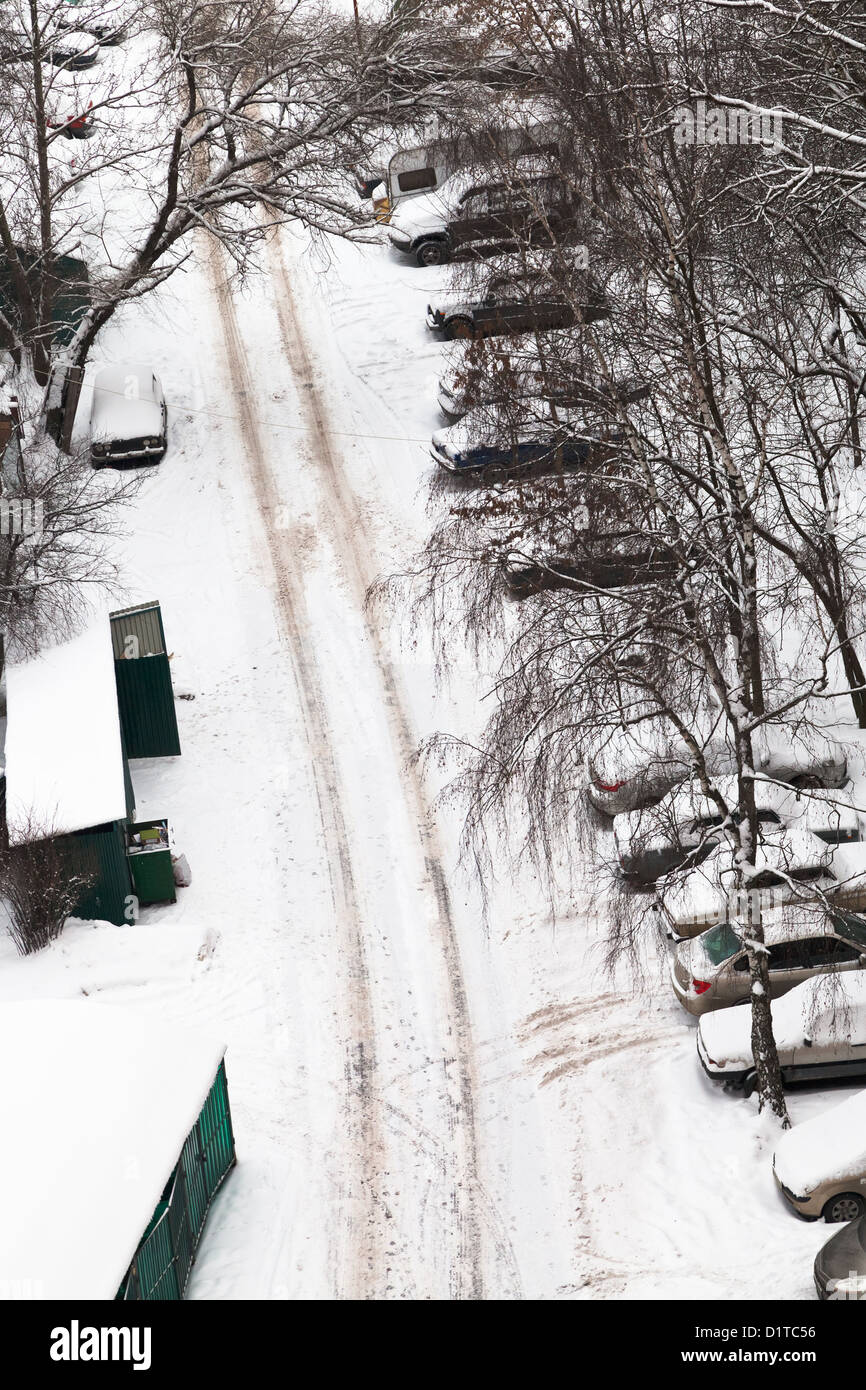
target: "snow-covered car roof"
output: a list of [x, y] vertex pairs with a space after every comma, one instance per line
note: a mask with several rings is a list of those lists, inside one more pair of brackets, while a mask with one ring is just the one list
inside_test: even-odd
[[[843, 789], [806, 789], [799, 791], [765, 778], [755, 780], [755, 799], [758, 812], [776, 812], [782, 821], [789, 823], [800, 820], [812, 833], [829, 830], [855, 834], [859, 831], [859, 815], [851, 792]], [[620, 813], [614, 818], [614, 831], [618, 843], [624, 849], [636, 842], [644, 846], [667, 843], [671, 836], [693, 821], [720, 815], [716, 802], [704, 793], [699, 781], [694, 779], [671, 790], [657, 805]], [[733, 774], [714, 779], [714, 785], [728, 806], [738, 805], [738, 782]]]
[[112, 364], [101, 369], [94, 379], [91, 412], [91, 439], [97, 441], [108, 441], [160, 435], [162, 428], [162, 390], [152, 368], [145, 364]]
[[[646, 768], [671, 762], [684, 764], [680, 784], [690, 772], [691, 758], [685, 746], [672, 732], [667, 735], [659, 720], [651, 720], [637, 727], [606, 729], [590, 757], [594, 769], [604, 781], [623, 780], [639, 776]], [[807, 774], [832, 762], [842, 780], [846, 763], [845, 749], [836, 739], [820, 730], [796, 730], [783, 726], [764, 725], [754, 734], [755, 772], [771, 778], [778, 767]], [[719, 717], [712, 718], [708, 712], [703, 721], [706, 732], [696, 731], [704, 739], [716, 772], [734, 771], [733, 753], [721, 733], [712, 731]]]
[[[390, 226], [413, 236], [448, 222], [463, 196], [473, 187], [506, 183], [506, 175], [492, 166], [477, 165], [462, 168], [451, 175], [430, 192], [403, 199], [397, 205], [390, 219]], [[523, 181], [557, 177], [556, 163], [547, 156], [535, 154], [517, 157], [507, 174], [517, 192]]]
[[[866, 1044], [866, 972], [853, 971], [842, 974], [828, 973], [816, 975], [796, 986], [781, 998], [771, 1002], [774, 1035], [780, 1051], [802, 1046], [805, 1036], [820, 1044], [847, 1037], [859, 1044]], [[747, 1008], [728, 1008], [704, 1015], [699, 1022], [699, 1034], [707, 1054], [719, 1065], [746, 1068], [753, 1066], [751, 1043], [751, 1010]]]
[[[507, 422], [502, 420], [495, 409], [486, 407], [470, 411], [459, 421], [434, 434], [433, 440], [439, 447], [446, 446], [465, 452], [470, 449], [507, 447], [511, 438], [511, 431]], [[572, 432], [578, 436], [586, 431], [586, 422], [582, 413], [552, 406], [550, 402], [537, 398], [527, 398], [521, 422], [515, 431], [518, 442], [531, 442], [542, 441], [553, 436], [565, 436]]]
[[[757, 874], [768, 872], [793, 877], [797, 886], [782, 883], [775, 887], [761, 889], [762, 899], [770, 903], [821, 889], [830, 895], [844, 878], [849, 887], [866, 887], [866, 846], [851, 846], [857, 853], [837, 859], [837, 847], [826, 843], [799, 823], [784, 827], [774, 827], [771, 834], [766, 828], [753, 855]], [[703, 860], [685, 873], [675, 871], [661, 878], [656, 886], [658, 897], [675, 928], [702, 921], [726, 920], [737, 892], [733, 845], [723, 838]]]
[[17, 1002], [0, 1006], [0, 1053], [15, 1064], [2, 1067], [0, 1099], [6, 1141], [0, 1147], [0, 1288], [28, 1290], [20, 1295], [42, 1299], [113, 1300], [213, 1082], [225, 1049], [222, 1043], [138, 1012], [82, 999]]
[[97, 56], [99, 46], [93, 33], [83, 29], [70, 29], [64, 28], [46, 41], [46, 46], [49, 51], [54, 50], [78, 54], [90, 52]]
[[824, 1183], [859, 1174], [866, 1176], [866, 1088], [854, 1096], [783, 1133], [777, 1142], [774, 1157], [774, 1166], [778, 1179], [794, 1194], [807, 1194]]
[[125, 817], [127, 813], [120, 724], [109, 619], [104, 612], [77, 637], [42, 651], [36, 658], [7, 664], [6, 809], [10, 843], [21, 843], [37, 830], [57, 834], [85, 829]]

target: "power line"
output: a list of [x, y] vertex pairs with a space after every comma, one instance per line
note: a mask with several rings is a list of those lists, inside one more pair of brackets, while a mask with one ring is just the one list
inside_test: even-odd
[[[322, 432], [332, 437], [356, 440], [368, 440], [380, 442], [388, 442], [430, 444], [430, 437], [392, 436], [370, 433], [326, 429]], [[167, 407], [180, 413], [193, 414], [216, 419], [240, 422], [242, 417], [234, 412], [223, 412], [207, 408], [183, 404], [179, 402], [166, 400]], [[253, 411], [253, 418], [265, 428], [301, 433], [310, 433], [310, 426], [270, 420]], [[126, 400], [138, 398], [129, 398], [124, 392], [102, 387], [92, 387], [93, 394], [113, 395]]]

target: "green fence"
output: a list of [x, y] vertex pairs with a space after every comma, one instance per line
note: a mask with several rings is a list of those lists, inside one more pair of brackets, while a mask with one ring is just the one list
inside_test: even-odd
[[140, 1244], [117, 1297], [126, 1300], [179, 1300], [183, 1298], [199, 1242], [213, 1197], [236, 1161], [234, 1142], [224, 1063], [221, 1062], [213, 1085], [197, 1120], [186, 1140], [179, 1160]]

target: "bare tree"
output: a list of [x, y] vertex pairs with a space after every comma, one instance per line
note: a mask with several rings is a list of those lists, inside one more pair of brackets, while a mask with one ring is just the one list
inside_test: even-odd
[[[347, 174], [374, 151], [390, 128], [429, 117], [452, 96], [431, 58], [442, 49], [441, 35], [407, 26], [396, 17], [356, 27], [317, 0], [299, 0], [285, 8], [270, 0], [148, 0], [124, 26], [124, 37], [135, 37], [137, 60], [118, 49], [80, 72], [73, 58], [58, 62], [69, 7], [59, 0], [10, 0], [8, 37], [1, 54], [5, 86], [0, 101], [0, 130], [6, 137], [6, 175], [0, 200], [0, 235], [6, 270], [0, 314], [0, 343], [19, 360], [28, 353], [39, 383], [47, 384], [53, 362], [79, 372], [100, 332], [119, 307], [164, 283], [189, 254], [191, 233], [203, 228], [223, 242], [239, 274], [249, 267], [269, 223], [298, 221], [313, 230], [368, 235], [370, 227]], [[78, 306], [71, 332], [57, 338], [57, 300], [77, 276]], [[395, 95], [394, 67], [398, 57], [409, 80]], [[98, 13], [85, 7], [76, 16], [85, 29]]]
[[[493, 690], [494, 710], [478, 745], [458, 747], [465, 764], [455, 788], [468, 799], [467, 846], [477, 855], [492, 822], [547, 864], [580, 830], [583, 771], [594, 750], [616, 736], [652, 747], [648, 779], [671, 763], [718, 803], [747, 916], [754, 1051], [761, 1102], [787, 1122], [773, 1033], [761, 900], [750, 888], [759, 875], [760, 834], [754, 788], [761, 746], [776, 728], [811, 745], [825, 738], [823, 707], [850, 695], [862, 716], [856, 595], [863, 563], [858, 503], [844, 471], [853, 465], [859, 404], [851, 411], [852, 349], [826, 351], [834, 300], [850, 269], [848, 244], [838, 225], [819, 241], [831, 277], [818, 278], [803, 211], [772, 222], [766, 212], [761, 139], [686, 146], [677, 138], [683, 103], [729, 79], [734, 92], [762, 73], [743, 33], [730, 37], [677, 4], [608, 4], [581, 8], [514, 2], [514, 30], [557, 71], [560, 174], [596, 215], [588, 236], [593, 271], [605, 286], [611, 316], [583, 328], [576, 375], [585, 376], [587, 361], [608, 389], [598, 394], [594, 421], [585, 414], [565, 428], [608, 446], [573, 477], [506, 485], [487, 478], [476, 500], [452, 500], [439, 486], [434, 505], [449, 504], [413, 577], [447, 647], [459, 625], [478, 644], [505, 637], [505, 655]], [[542, 578], [540, 593], [506, 613], [501, 570], [515, 550]], [[534, 407], [514, 399], [498, 409], [497, 428], [505, 440], [525, 428]], [[630, 949], [640, 924], [620, 912], [613, 921], [612, 950]], [[611, 585], [598, 570], [599, 545], [613, 561], [627, 561], [632, 575]], [[733, 804], [717, 784], [721, 755], [737, 786]], [[649, 388], [638, 400], [615, 388], [627, 376]], [[456, 746], [447, 738], [432, 745], [439, 754]]]
[[31, 821], [22, 827], [17, 844], [10, 846], [4, 830], [0, 847], [0, 899], [6, 911], [8, 931], [21, 955], [28, 955], [44, 948], [59, 937], [67, 920], [93, 881], [92, 877], [74, 868], [67, 839], [56, 836], [52, 827]]

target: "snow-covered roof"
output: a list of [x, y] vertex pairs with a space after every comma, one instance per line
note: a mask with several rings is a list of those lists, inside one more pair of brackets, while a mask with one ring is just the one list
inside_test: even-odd
[[782, 1135], [777, 1145], [773, 1163], [779, 1179], [796, 1195], [806, 1195], [823, 1183], [848, 1178], [866, 1177], [866, 1089], [827, 1110]]
[[131, 1011], [84, 1000], [41, 1000], [0, 1005], [0, 1055], [7, 1059], [0, 1078], [0, 1110], [5, 1138], [0, 1150], [0, 1289], [39, 1299], [113, 1299], [209, 1091], [225, 1049], [222, 1044]]
[[26, 662], [10, 663], [7, 669], [7, 720], [6, 747], [7, 815], [11, 843], [19, 843], [35, 831], [65, 833], [123, 818], [126, 814], [121, 736], [109, 619], [105, 612], [76, 638], [45, 650]]

